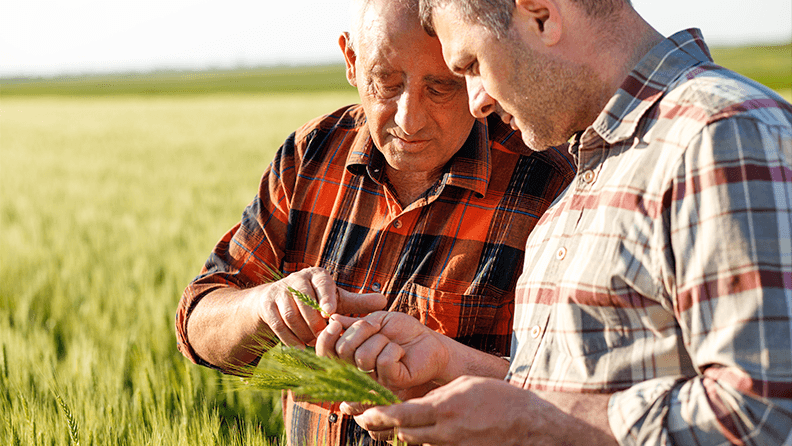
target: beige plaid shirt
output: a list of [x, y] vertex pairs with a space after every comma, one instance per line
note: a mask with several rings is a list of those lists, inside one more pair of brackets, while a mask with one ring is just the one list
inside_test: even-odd
[[578, 176], [542, 218], [528, 239], [524, 269], [518, 283], [510, 383], [529, 389], [612, 394], [608, 415], [612, 429], [622, 444], [680, 444], [703, 445], [735, 444], [792, 445], [792, 136], [792, 106], [770, 90], [714, 64], [697, 29], [679, 32], [654, 48], [633, 71], [593, 125], [580, 135], [570, 150], [577, 156]]

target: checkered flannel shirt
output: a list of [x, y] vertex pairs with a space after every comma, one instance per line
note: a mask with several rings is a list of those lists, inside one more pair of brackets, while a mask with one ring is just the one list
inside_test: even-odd
[[[248, 288], [262, 283], [261, 277], [269, 277], [265, 265], [274, 265], [287, 274], [315, 265], [329, 270], [339, 287], [356, 292], [381, 292], [389, 299], [389, 309], [411, 314], [427, 326], [474, 348], [505, 357], [510, 350], [514, 289], [522, 265], [525, 241], [537, 220], [574, 177], [574, 162], [565, 147], [527, 156], [516, 154], [524, 150], [520, 135], [495, 118], [475, 122], [467, 141], [445, 168], [440, 180], [423, 197], [403, 208], [384, 177], [384, 156], [374, 147], [361, 106], [349, 106], [304, 125], [286, 140], [263, 176], [258, 193], [237, 224], [219, 241], [200, 275], [185, 289], [177, 314], [177, 334], [180, 351], [196, 363], [211, 366], [193, 352], [186, 334], [191, 309], [208, 293], [223, 287]], [[286, 430], [291, 444], [331, 445], [357, 441], [351, 437], [368, 436], [338, 412], [337, 404], [296, 403], [289, 398], [284, 408]]]
[[792, 445], [792, 136], [792, 106], [770, 90], [714, 64], [698, 29], [675, 34], [658, 45], [639, 63], [591, 127], [577, 137], [570, 150], [577, 157], [578, 175], [559, 201], [550, 208], [529, 237], [523, 274], [518, 281], [512, 363], [507, 380], [527, 389], [611, 394], [608, 414], [610, 425], [621, 445], [683, 444], [690, 445], [754, 444]]

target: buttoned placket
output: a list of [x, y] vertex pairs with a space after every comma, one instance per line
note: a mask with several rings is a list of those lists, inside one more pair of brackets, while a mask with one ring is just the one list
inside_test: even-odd
[[[383, 186], [388, 212], [387, 221], [383, 226], [372, 254], [371, 268], [368, 272], [363, 287], [371, 291], [385, 294], [388, 284], [380, 282], [373, 274], [373, 268], [379, 263], [375, 261], [382, 253], [389, 234], [397, 231], [403, 234], [414, 226], [415, 215], [421, 212], [420, 209], [434, 202], [439, 196], [444, 188], [442, 179], [437, 181], [426, 197], [420, 198], [403, 209], [395, 194], [390, 189], [386, 182], [380, 182], [377, 176], [374, 180]], [[391, 272], [384, 273], [380, 271], [380, 275], [392, 276]], [[372, 172], [379, 174], [380, 169], [373, 169]]]

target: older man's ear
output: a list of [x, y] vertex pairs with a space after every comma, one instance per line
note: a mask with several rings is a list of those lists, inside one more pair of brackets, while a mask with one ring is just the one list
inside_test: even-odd
[[349, 34], [348, 32], [343, 32], [339, 37], [338, 42], [344, 56], [346, 67], [346, 77], [350, 85], [357, 88], [356, 73], [356, 52], [352, 45]]

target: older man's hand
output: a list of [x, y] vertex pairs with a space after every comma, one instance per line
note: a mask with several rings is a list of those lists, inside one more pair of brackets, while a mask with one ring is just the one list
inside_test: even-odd
[[318, 267], [311, 267], [295, 272], [280, 280], [262, 285], [255, 301], [259, 317], [284, 344], [291, 346], [313, 345], [318, 335], [326, 328], [327, 322], [320, 312], [303, 303], [289, 291], [290, 287], [303, 293], [318, 303], [326, 314], [364, 314], [384, 308], [388, 300], [380, 293], [359, 294], [340, 289], [327, 271]]

